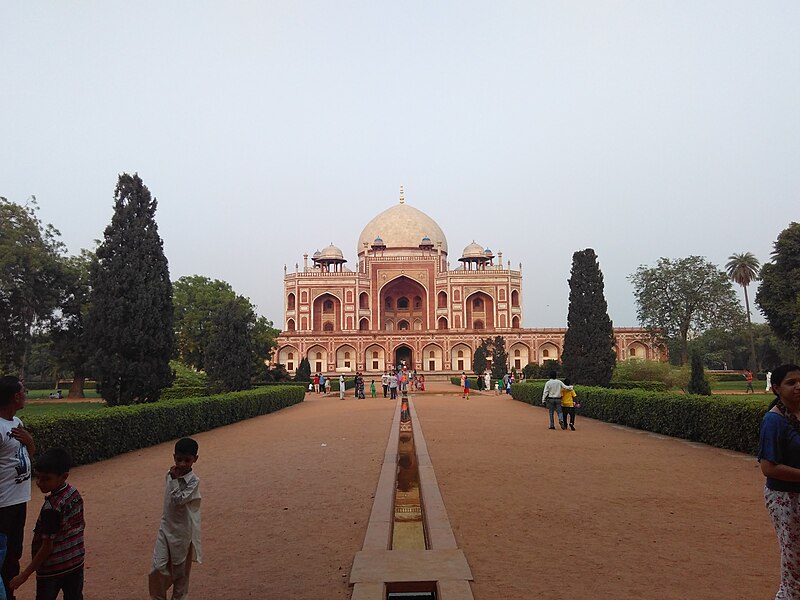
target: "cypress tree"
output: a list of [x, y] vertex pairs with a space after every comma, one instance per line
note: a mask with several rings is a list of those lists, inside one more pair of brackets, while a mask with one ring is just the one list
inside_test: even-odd
[[607, 305], [604, 295], [603, 277], [593, 248], [574, 252], [571, 275], [569, 280], [570, 290], [568, 315], [562, 360], [565, 375], [575, 383], [599, 386], [607, 386], [611, 380], [616, 358], [614, 347], [615, 343], [612, 323], [607, 312]]
[[301, 360], [295, 373], [295, 381], [309, 382], [311, 373], [310, 364], [308, 358], [304, 356]]
[[702, 361], [702, 357], [699, 351], [694, 350], [690, 353], [691, 359], [691, 373], [688, 385], [688, 393], [708, 396], [712, 395], [710, 385], [705, 375]]
[[508, 355], [505, 346], [505, 338], [497, 335], [492, 343], [492, 377], [495, 379], [501, 379], [508, 371]]
[[242, 299], [236, 299], [227, 302], [213, 314], [211, 323], [209, 339], [205, 349], [205, 366], [209, 382], [209, 387], [216, 392], [236, 391], [250, 388], [254, 351], [250, 330], [255, 321], [255, 317], [248, 303]]
[[473, 361], [473, 372], [477, 375], [482, 375], [486, 371], [488, 351], [488, 340], [483, 340], [475, 351]]
[[167, 262], [155, 219], [157, 203], [138, 175], [121, 174], [115, 192], [114, 212], [110, 225], [105, 229], [103, 241], [98, 248], [91, 272], [92, 291], [90, 309], [86, 324], [89, 347], [94, 349], [92, 361], [100, 383], [103, 396], [110, 405], [125, 404], [158, 400], [161, 390], [172, 382], [173, 374], [169, 364], [174, 348], [172, 289]]

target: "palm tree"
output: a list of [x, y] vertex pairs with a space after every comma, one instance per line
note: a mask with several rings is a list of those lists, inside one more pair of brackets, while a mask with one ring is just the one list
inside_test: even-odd
[[743, 287], [746, 307], [750, 345], [750, 362], [749, 367], [751, 371], [756, 371], [756, 364], [754, 343], [747, 288], [752, 281], [759, 279], [760, 263], [758, 259], [750, 252], [739, 254], [732, 254], [725, 266], [727, 273], [731, 280]]

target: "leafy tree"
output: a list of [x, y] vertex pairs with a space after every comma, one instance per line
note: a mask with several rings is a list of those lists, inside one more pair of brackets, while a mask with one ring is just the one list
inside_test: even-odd
[[699, 351], [694, 350], [691, 354], [691, 373], [688, 385], [688, 393], [710, 396], [711, 392], [710, 385], [705, 375], [702, 356]]
[[501, 378], [508, 372], [508, 355], [505, 346], [505, 340], [503, 336], [496, 336], [491, 343], [492, 365], [491, 371], [492, 373], [492, 377], [496, 379]]
[[486, 371], [487, 365], [487, 359], [489, 348], [489, 339], [481, 340], [481, 343], [475, 351], [472, 365], [473, 367], [473, 372], [477, 375], [481, 375]]
[[247, 326], [251, 336], [252, 360], [252, 374], [254, 378], [262, 380], [266, 378], [266, 362], [270, 359], [277, 344], [278, 331], [267, 318], [255, 315], [255, 308], [247, 298], [236, 294], [232, 287], [226, 282], [198, 275], [181, 277], [173, 285], [173, 295], [177, 353], [181, 361], [199, 370], [205, 369], [205, 349], [210, 337], [210, 325], [216, 313], [230, 301], [236, 300], [247, 305], [253, 314], [253, 321]]
[[732, 254], [725, 266], [728, 275], [732, 281], [743, 287], [750, 342], [750, 354], [749, 367], [751, 371], [761, 370], [756, 361], [756, 355], [753, 336], [751, 316], [747, 289], [750, 283], [758, 279], [760, 264], [757, 258], [752, 253]]
[[763, 265], [761, 272], [761, 283], [756, 296], [756, 301], [778, 338], [790, 346], [796, 358], [800, 356], [800, 223], [793, 223], [780, 233], [774, 245], [774, 249], [771, 255], [772, 261]]
[[[263, 380], [268, 380], [268, 370], [267, 363], [271, 360], [274, 351], [277, 346], [277, 338], [280, 331], [274, 327], [272, 321], [262, 316], [256, 316], [250, 330], [253, 353], [253, 366], [252, 375], [254, 379]], [[280, 378], [280, 373], [276, 373], [275, 376]], [[255, 314], [255, 307], [251, 308]]]
[[255, 319], [249, 303], [239, 299], [232, 299], [215, 312], [210, 326], [209, 339], [205, 349], [205, 361], [210, 389], [219, 392], [237, 391], [251, 388], [254, 353], [250, 329]]
[[66, 278], [65, 294], [58, 312], [52, 319], [51, 332], [54, 359], [57, 369], [71, 374], [72, 380], [68, 396], [70, 398], [84, 398], [84, 381], [90, 372], [91, 349], [87, 338], [85, 326], [91, 298], [90, 276], [92, 265], [96, 258], [93, 252], [83, 250], [79, 256], [67, 258], [63, 265]]
[[35, 330], [42, 321], [49, 318], [60, 303], [63, 286], [63, 274], [61, 262], [65, 247], [59, 240], [59, 232], [50, 225], [43, 225], [37, 214], [38, 207], [34, 196], [24, 205], [15, 204], [0, 196], [0, 366], [4, 372], [15, 371], [25, 379], [29, 349]]
[[297, 369], [295, 373], [295, 381], [309, 382], [311, 378], [311, 373], [310, 364], [308, 358], [304, 356], [298, 365]]
[[155, 219], [157, 203], [138, 175], [121, 174], [116, 187], [113, 218], [96, 253], [97, 259], [91, 270], [91, 303], [86, 324], [88, 340], [93, 349], [93, 363], [100, 381], [103, 396], [110, 405], [153, 401], [158, 400], [161, 390], [172, 382], [173, 374], [169, 364], [174, 348], [172, 289], [167, 262]]
[[564, 347], [562, 358], [565, 374], [575, 383], [597, 386], [608, 386], [613, 373], [616, 359], [613, 326], [607, 311], [607, 305], [604, 295], [604, 286], [603, 277], [593, 248], [574, 252], [571, 275], [569, 281], [570, 291], [567, 323], [568, 327], [564, 340]]
[[713, 327], [731, 328], [745, 319], [728, 276], [703, 257], [690, 256], [682, 259], [660, 258], [655, 267], [640, 266], [629, 278], [633, 283], [639, 321], [657, 336], [678, 339], [682, 364], [688, 363], [688, 342], [690, 333], [696, 336]]
[[209, 330], [214, 314], [228, 302], [234, 300], [237, 296], [231, 286], [226, 282], [198, 275], [182, 277], [173, 283], [173, 301], [177, 356], [181, 362], [200, 370], [205, 368], [204, 358], [206, 345], [209, 337]]

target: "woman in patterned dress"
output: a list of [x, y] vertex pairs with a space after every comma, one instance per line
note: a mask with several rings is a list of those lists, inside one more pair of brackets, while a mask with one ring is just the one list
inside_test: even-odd
[[785, 364], [773, 370], [771, 382], [776, 398], [762, 420], [758, 456], [762, 472], [766, 476], [765, 493], [765, 502], [777, 534], [781, 553], [780, 584], [775, 600], [800, 600], [800, 419], [800, 365]]

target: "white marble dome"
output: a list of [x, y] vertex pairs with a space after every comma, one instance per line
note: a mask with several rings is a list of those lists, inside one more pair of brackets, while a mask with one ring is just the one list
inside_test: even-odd
[[484, 249], [480, 245], [473, 241], [473, 242], [466, 246], [462, 254], [462, 259], [475, 258], [485, 258]]
[[448, 252], [448, 248], [446, 237], [441, 229], [434, 220], [421, 211], [405, 203], [401, 202], [380, 213], [369, 222], [362, 231], [359, 237], [357, 252], [363, 255], [365, 242], [370, 247], [376, 238], [380, 237], [388, 249], [401, 248], [418, 249], [422, 238], [427, 237], [431, 240], [435, 249], [440, 241], [443, 254]]
[[336, 246], [332, 244], [323, 249], [317, 258], [317, 260], [344, 260], [343, 254], [341, 250]]

